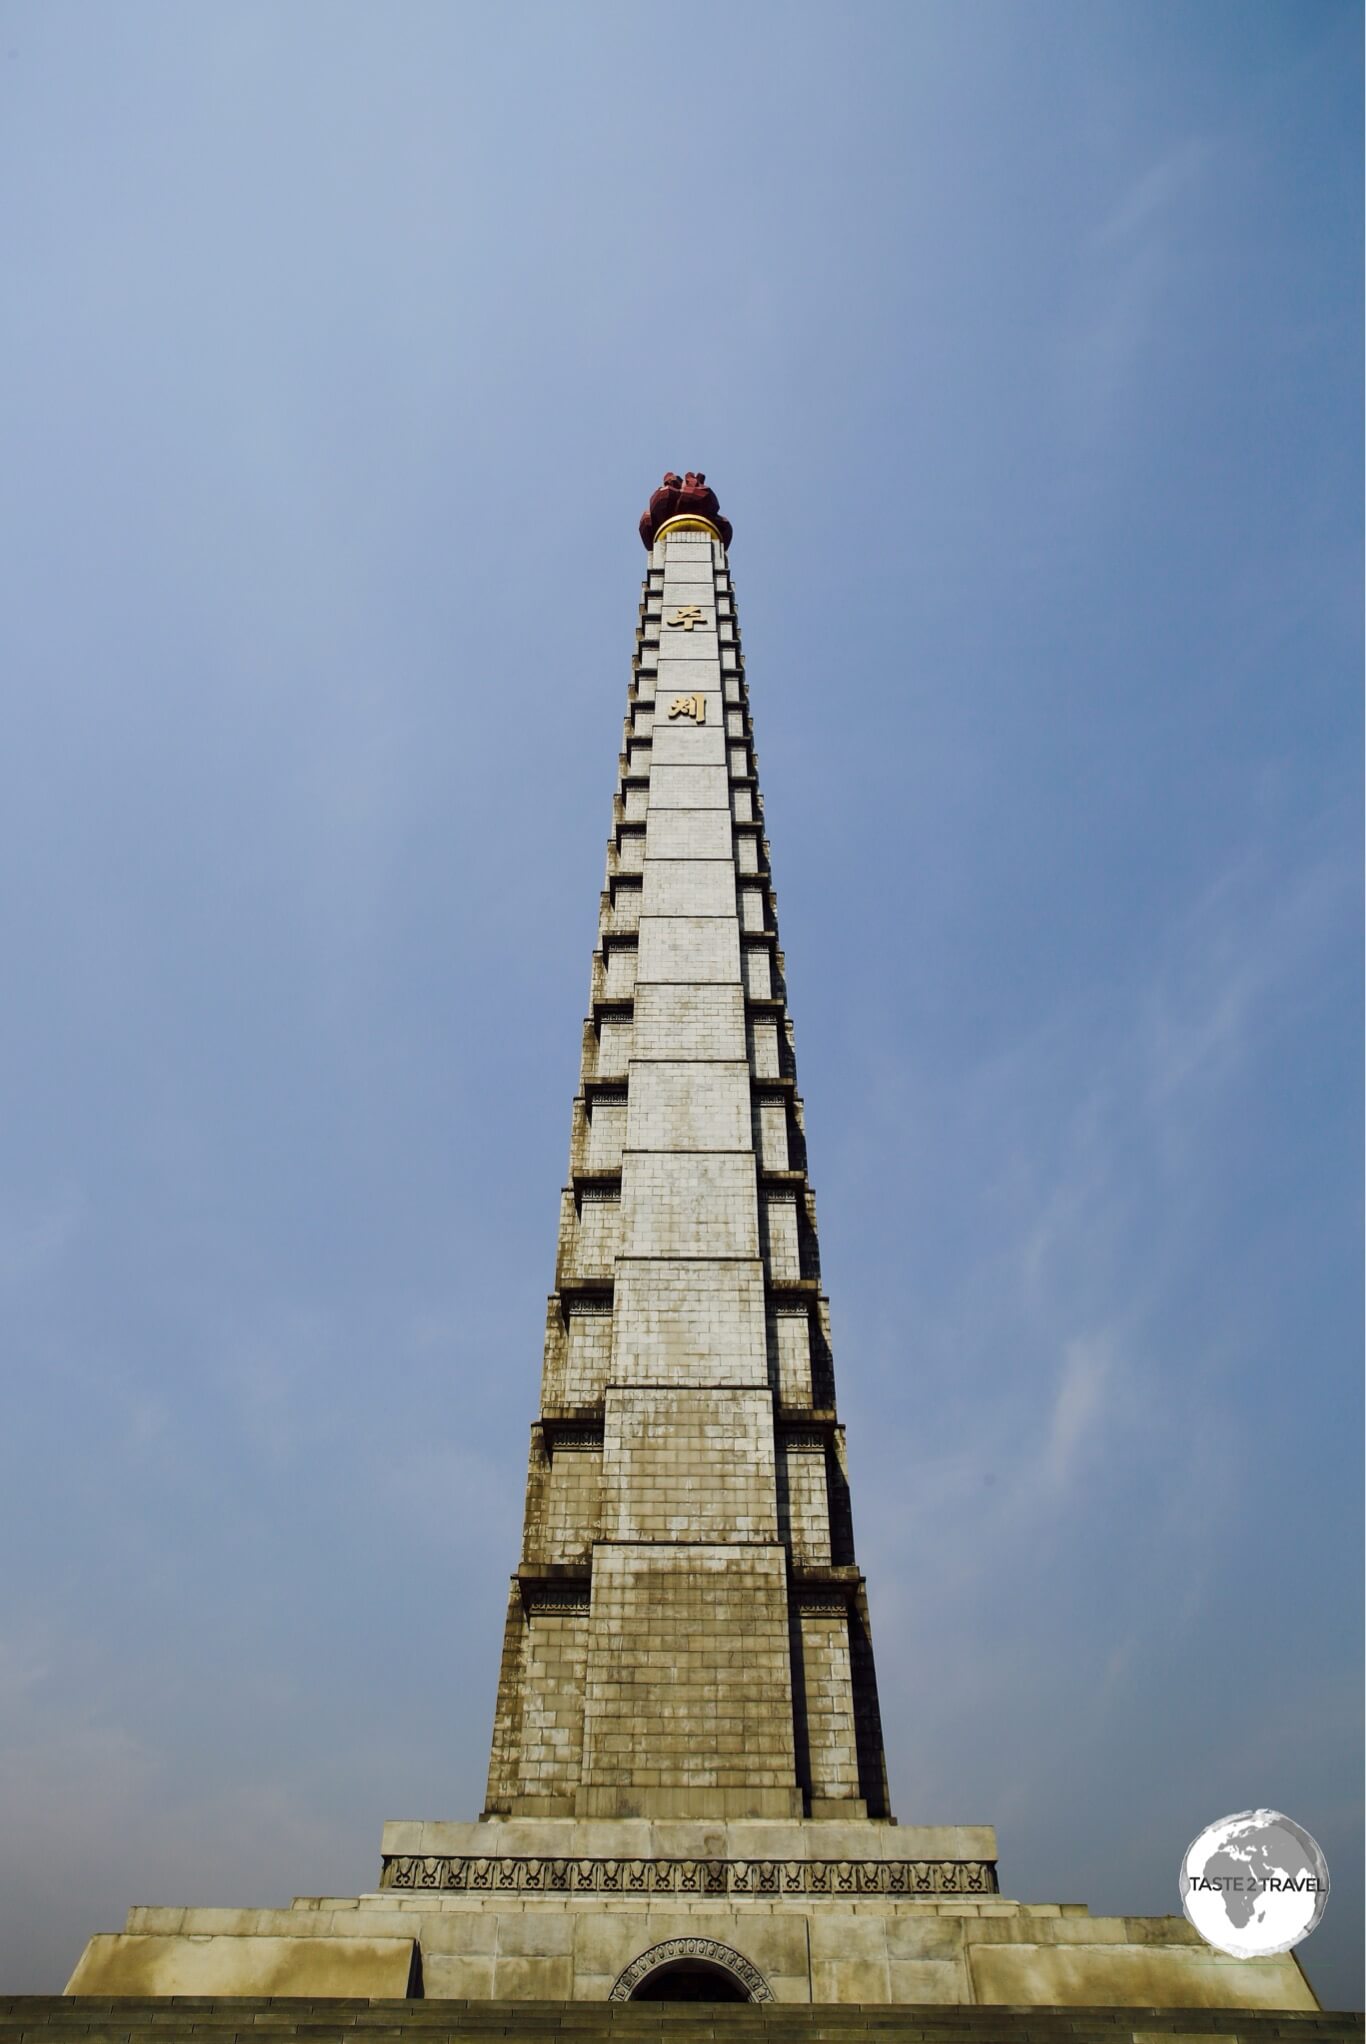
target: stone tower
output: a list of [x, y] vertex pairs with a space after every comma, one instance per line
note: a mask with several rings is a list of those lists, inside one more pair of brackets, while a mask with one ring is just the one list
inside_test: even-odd
[[[890, 1816], [866, 1599], [854, 1547], [815, 1221], [724, 518], [702, 475], [669, 475], [640, 523], [648, 552], [609, 849], [530, 1463], [521, 1558], [509, 1598], [485, 1810], [478, 1822], [402, 1821], [385, 1825], [378, 1889], [360, 1897], [303, 1897], [276, 1909], [132, 1908], [124, 1932], [91, 1938], [67, 1989], [73, 1995], [448, 1997], [456, 2004], [687, 1999], [1143, 2010], [1144, 2035], [1219, 2029], [1201, 2010], [1313, 2010], [1317, 2004], [1293, 1956], [1237, 1962], [1211, 1949], [1184, 1919], [1092, 1919], [1083, 1904], [1026, 1905], [1000, 1896], [990, 1826], [900, 1826]], [[1036, 2038], [998, 2014], [976, 2040]], [[1060, 2020], [1044, 2033], [1074, 2044], [1079, 2026]]]
[[735, 599], [713, 494], [693, 478], [657, 492], [630, 685], [559, 1236], [556, 1288], [549, 1302], [539, 1417], [533, 1430], [521, 1563], [511, 1589], [486, 1806], [487, 1816], [706, 1819], [886, 1818], [887, 1788], [865, 1593], [855, 1557], [830, 1342]]

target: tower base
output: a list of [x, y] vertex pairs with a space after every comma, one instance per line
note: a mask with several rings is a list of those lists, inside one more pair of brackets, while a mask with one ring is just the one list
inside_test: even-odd
[[1317, 2001], [1293, 1955], [1241, 1962], [1214, 1951], [1183, 1918], [1092, 1918], [1082, 1904], [1026, 1905], [998, 1894], [995, 1832], [989, 1827], [905, 1827], [865, 1821], [737, 1822], [732, 1823], [507, 1819], [472, 1823], [387, 1824], [380, 1889], [358, 1898], [299, 1898], [286, 1910], [132, 1908], [124, 1933], [92, 1938], [67, 1985], [70, 1996], [367, 1996], [577, 2004], [702, 1998], [760, 2003], [1014, 2008], [1318, 2010]]

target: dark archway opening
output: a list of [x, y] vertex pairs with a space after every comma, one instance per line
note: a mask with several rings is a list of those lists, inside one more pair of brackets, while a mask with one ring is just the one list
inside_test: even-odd
[[694, 1961], [681, 1961], [662, 1966], [651, 1972], [630, 1997], [634, 2001], [746, 2002], [751, 1999], [735, 1976], [723, 1969]]

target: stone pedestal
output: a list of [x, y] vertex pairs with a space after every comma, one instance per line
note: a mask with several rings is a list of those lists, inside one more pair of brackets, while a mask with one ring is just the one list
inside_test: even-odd
[[93, 1938], [71, 1979], [69, 1994], [410, 1994], [477, 2002], [611, 2003], [633, 1999], [670, 1969], [685, 1967], [715, 1979], [718, 1995], [762, 2003], [1315, 2009], [1317, 2004], [1294, 1957], [1240, 1963], [1212, 1951], [1182, 1918], [1092, 1918], [1081, 1904], [1022, 1905], [997, 1892], [995, 1833], [988, 1827], [907, 1827], [871, 1822], [724, 1823], [515, 1819], [480, 1823], [392, 1823], [385, 1828], [380, 1889], [359, 1898], [301, 1898], [284, 1910], [132, 1909], [123, 1935]]

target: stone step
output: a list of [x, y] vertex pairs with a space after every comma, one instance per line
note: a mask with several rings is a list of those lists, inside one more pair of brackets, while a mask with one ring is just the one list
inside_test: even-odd
[[530, 2044], [866, 2044], [1154, 2044], [1363, 2044], [1360, 2014], [1201, 2009], [995, 2008], [977, 2006], [642, 2003], [521, 2003], [212, 1997], [145, 1998], [0, 1996], [0, 2044], [178, 2044], [249, 2044], [249, 2040], [297, 2038], [321, 2044], [452, 2044], [506, 2036]]

